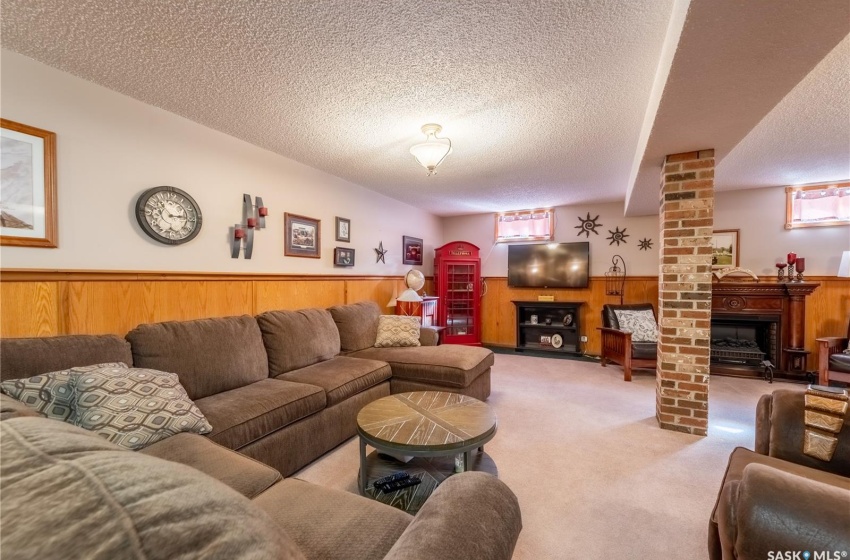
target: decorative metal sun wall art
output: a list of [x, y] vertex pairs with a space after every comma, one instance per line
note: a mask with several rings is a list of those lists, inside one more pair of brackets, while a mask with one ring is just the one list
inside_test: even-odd
[[627, 228], [623, 228], [621, 231], [617, 226], [614, 231], [608, 230], [611, 236], [605, 239], [611, 240], [610, 241], [609, 245], [616, 243], [618, 247], [621, 243], [627, 243], [627, 239], [624, 239], [630, 235], [626, 233]]
[[585, 234], [589, 238], [590, 231], [598, 235], [597, 228], [602, 227], [602, 224], [598, 224], [597, 221], [599, 219], [599, 215], [593, 218], [590, 218], [590, 214], [588, 211], [586, 220], [579, 216], [578, 218], [580, 221], [580, 225], [574, 227], [580, 230], [577, 234], [579, 236]]
[[639, 249], [642, 250], [647, 250], [651, 249], [653, 244], [652, 240], [648, 238], [644, 238], [639, 241]]

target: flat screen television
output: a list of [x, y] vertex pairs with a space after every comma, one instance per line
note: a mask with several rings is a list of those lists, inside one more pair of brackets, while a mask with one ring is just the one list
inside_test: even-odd
[[589, 242], [577, 242], [573, 243], [559, 243], [512, 245], [508, 247], [508, 286], [513, 287], [546, 288], [587, 288], [589, 279]]

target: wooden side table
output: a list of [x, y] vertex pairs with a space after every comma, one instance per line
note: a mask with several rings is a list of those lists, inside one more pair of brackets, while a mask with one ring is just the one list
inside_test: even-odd
[[792, 372], [807, 374], [807, 358], [811, 352], [803, 348], [784, 348], [783, 351], [788, 357], [788, 370]]

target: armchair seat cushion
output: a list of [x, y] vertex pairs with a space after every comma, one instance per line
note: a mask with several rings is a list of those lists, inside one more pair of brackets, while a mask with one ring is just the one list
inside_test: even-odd
[[249, 385], [214, 395], [195, 401], [196, 406], [202, 411], [214, 429], [208, 436], [214, 441], [231, 449], [237, 450], [296, 421], [320, 411], [326, 407], [325, 391], [318, 386], [275, 379], [266, 379]]
[[639, 359], [647, 359], [652, 360], [656, 359], [657, 353], [657, 342], [632, 342], [632, 358]]
[[850, 354], [840, 353], [832, 354], [829, 358], [829, 370], [832, 371], [846, 373], [850, 373]]
[[325, 391], [327, 398], [327, 406], [331, 406], [345, 400], [354, 395], [390, 379], [392, 372], [388, 363], [375, 360], [339, 356], [332, 359], [277, 376], [276, 379], [308, 384], [320, 387]]

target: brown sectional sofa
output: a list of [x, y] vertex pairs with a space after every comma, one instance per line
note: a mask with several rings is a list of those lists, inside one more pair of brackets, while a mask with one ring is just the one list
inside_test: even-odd
[[[397, 558], [438, 558], [467, 549], [474, 557], [509, 558], [521, 525], [516, 498], [501, 482], [480, 472], [453, 476], [428, 502], [436, 505], [421, 510], [416, 519], [424, 519], [419, 527], [408, 515], [358, 496], [284, 478], [356, 434], [355, 414], [367, 403], [392, 393], [414, 390], [456, 391], [485, 400], [489, 395], [492, 352], [476, 347], [436, 346], [436, 332], [423, 327], [420, 348], [373, 348], [380, 310], [375, 303], [360, 303], [323, 310], [273, 311], [258, 315], [139, 325], [123, 339], [110, 335], [1, 340], [1, 379], [21, 378], [75, 366], [121, 361], [130, 365], [173, 372], [214, 428], [208, 436], [181, 434], [147, 447], [141, 454], [186, 465], [204, 473], [250, 499], [282, 526], [308, 558], [358, 557], [381, 558], [411, 533]], [[460, 544], [470, 538], [467, 520], [493, 517], [493, 526], [481, 527], [490, 543]], [[3, 394], [0, 418], [31, 416], [31, 412]], [[343, 540], [365, 547], [363, 556], [349, 556]], [[369, 534], [368, 538], [352, 535], [360, 529]], [[362, 516], [375, 516], [376, 520], [362, 521]], [[446, 535], [434, 544], [434, 534]], [[36, 417], [35, 422], [57, 423]]]

